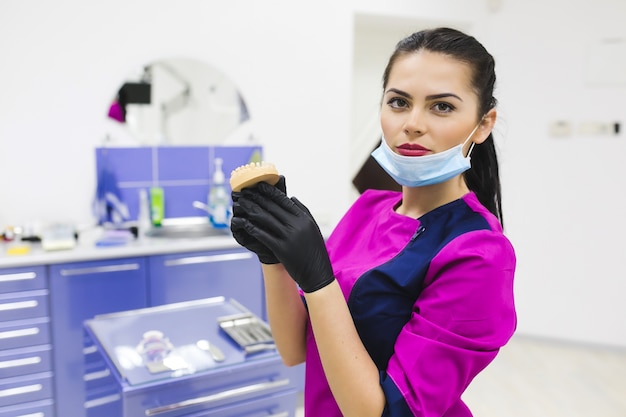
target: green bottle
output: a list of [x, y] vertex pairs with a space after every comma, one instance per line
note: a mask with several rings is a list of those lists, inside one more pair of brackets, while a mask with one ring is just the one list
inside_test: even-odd
[[164, 216], [164, 192], [162, 188], [154, 186], [150, 188], [151, 214], [151, 218], [153, 226], [160, 227], [162, 223]]

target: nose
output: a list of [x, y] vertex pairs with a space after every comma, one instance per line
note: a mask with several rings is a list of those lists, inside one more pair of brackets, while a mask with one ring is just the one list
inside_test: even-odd
[[404, 130], [407, 135], [421, 135], [426, 131], [425, 122], [425, 117], [422, 113], [421, 109], [416, 107], [410, 110], [412, 111], [406, 113], [406, 119], [404, 123]]

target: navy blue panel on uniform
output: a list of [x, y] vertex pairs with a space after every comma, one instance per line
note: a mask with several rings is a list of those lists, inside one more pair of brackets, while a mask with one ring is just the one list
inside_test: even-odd
[[381, 417], [412, 417], [414, 416], [401, 393], [391, 379], [387, 377], [385, 373], [381, 371], [381, 386], [384, 392], [386, 399], [386, 403]]
[[423, 281], [431, 261], [444, 246], [457, 237], [469, 231], [491, 229], [483, 216], [473, 211], [462, 198], [433, 210], [420, 218], [420, 226], [415, 236], [404, 249], [388, 262], [370, 270], [361, 276], [355, 284], [351, 292], [348, 303], [355, 325], [363, 343], [379, 370], [384, 371], [394, 349], [394, 343], [400, 331], [410, 318], [415, 303], [422, 290]]

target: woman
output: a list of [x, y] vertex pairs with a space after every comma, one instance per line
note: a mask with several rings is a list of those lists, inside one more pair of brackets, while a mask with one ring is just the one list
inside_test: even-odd
[[270, 325], [281, 356], [288, 366], [306, 361], [305, 412], [306, 416], [472, 416], [460, 397], [474, 377], [488, 365], [513, 334], [516, 322], [513, 298], [514, 250], [503, 232], [498, 164], [491, 132], [497, 118], [493, 93], [495, 78], [493, 58], [475, 38], [445, 27], [416, 33], [399, 42], [384, 72], [381, 113], [382, 143], [372, 156], [403, 187], [401, 192], [367, 190], [346, 213], [325, 243], [311, 214], [301, 202], [285, 195], [284, 180], [276, 188], [265, 183], [232, 195], [235, 202], [231, 229], [238, 242], [258, 254], [263, 268]]

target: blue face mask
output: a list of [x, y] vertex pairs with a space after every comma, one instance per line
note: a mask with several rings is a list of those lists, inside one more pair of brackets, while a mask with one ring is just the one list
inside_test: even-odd
[[416, 157], [403, 156], [393, 152], [384, 139], [381, 144], [371, 155], [392, 178], [400, 185], [410, 187], [417, 187], [441, 183], [450, 179], [462, 173], [471, 167], [470, 156], [474, 143], [472, 143], [466, 157], [463, 153], [463, 147], [476, 131], [480, 124], [478, 124], [472, 131], [463, 143], [442, 152]]

